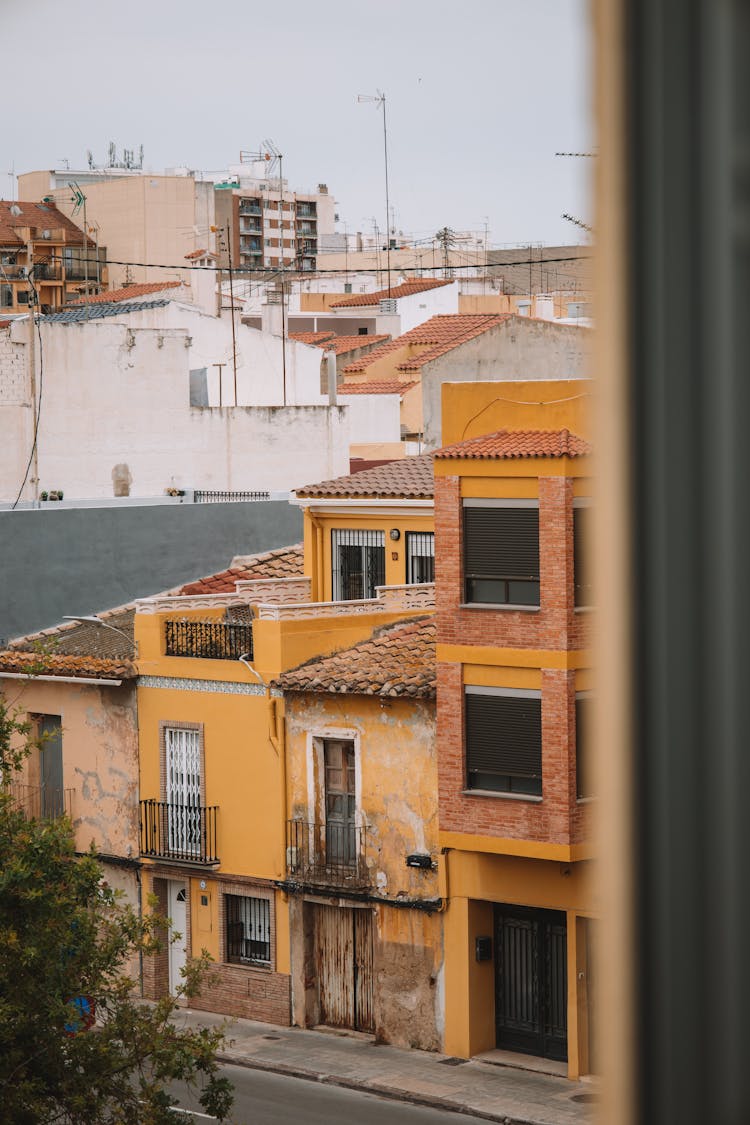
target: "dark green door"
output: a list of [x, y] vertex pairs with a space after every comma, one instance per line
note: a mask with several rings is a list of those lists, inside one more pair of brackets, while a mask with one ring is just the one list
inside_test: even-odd
[[498, 1048], [528, 1053], [563, 1061], [567, 1059], [567, 947], [566, 918], [565, 913], [504, 905], [495, 906], [496, 1040]]
[[62, 720], [60, 715], [45, 715], [40, 718], [38, 726], [40, 736], [42, 740], [40, 754], [40, 778], [41, 782], [40, 813], [43, 818], [53, 818], [61, 816], [65, 812], [64, 803], [62, 750]]

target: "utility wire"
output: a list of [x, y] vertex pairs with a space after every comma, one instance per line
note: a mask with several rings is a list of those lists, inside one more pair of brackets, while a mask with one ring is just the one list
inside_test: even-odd
[[21, 495], [26, 484], [37, 446], [38, 433], [41, 411], [43, 387], [43, 341], [39, 319], [34, 317], [34, 310], [39, 301], [39, 295], [32, 276], [34, 267], [32, 266], [27, 275], [33, 297], [33, 301], [29, 314], [32, 320], [32, 324], [36, 329], [39, 345], [39, 387], [32, 444], [24, 476], [11, 510], [15, 510], [19, 502]]

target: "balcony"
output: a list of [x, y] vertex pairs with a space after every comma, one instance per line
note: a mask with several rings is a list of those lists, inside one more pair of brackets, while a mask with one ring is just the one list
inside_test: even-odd
[[263, 229], [262, 222], [258, 219], [251, 222], [244, 219], [241, 220], [239, 229], [241, 235], [252, 233], [261, 234]]
[[253, 201], [240, 201], [238, 209], [240, 216], [260, 216], [262, 212], [260, 203]]
[[343, 823], [316, 824], [298, 820], [292, 820], [287, 823], [287, 874], [289, 879], [299, 883], [338, 888], [368, 887], [372, 881], [371, 873], [367, 862], [367, 828]]
[[140, 855], [147, 858], [205, 866], [214, 866], [220, 863], [217, 853], [217, 832], [218, 806], [203, 806], [169, 803], [152, 800], [140, 801]]
[[166, 656], [173, 656], [212, 659], [237, 660], [241, 655], [252, 660], [253, 652], [253, 641], [252, 626], [246, 622], [182, 620], [165, 620], [165, 628]]
[[74, 790], [31, 785], [12, 781], [5, 790], [10, 796], [13, 806], [29, 819], [39, 819], [50, 820], [65, 816], [72, 817], [72, 802]]

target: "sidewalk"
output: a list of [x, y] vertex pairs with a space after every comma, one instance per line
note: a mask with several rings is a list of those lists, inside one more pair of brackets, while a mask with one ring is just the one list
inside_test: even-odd
[[[228, 1021], [226, 1045], [220, 1057], [233, 1064], [376, 1093], [412, 1103], [474, 1115], [506, 1125], [591, 1125], [596, 1100], [595, 1087], [585, 1082], [572, 1082], [564, 1078], [480, 1060], [456, 1060], [442, 1055], [375, 1044], [370, 1037], [349, 1033], [285, 1028], [239, 1019]], [[223, 1017], [182, 1008], [175, 1016], [175, 1023], [195, 1027], [220, 1025]]]

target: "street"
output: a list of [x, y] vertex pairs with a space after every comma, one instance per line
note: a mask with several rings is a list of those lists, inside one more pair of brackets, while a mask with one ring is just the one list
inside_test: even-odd
[[[221, 1069], [231, 1080], [235, 1087], [235, 1103], [230, 1125], [286, 1125], [293, 1120], [299, 1125], [330, 1125], [335, 1122], [346, 1123], [355, 1122], [359, 1125], [480, 1125], [480, 1118], [402, 1103], [374, 1095], [243, 1067], [227, 1065]], [[199, 1105], [179, 1083], [171, 1088], [180, 1099], [181, 1109], [175, 1110], [176, 1123], [182, 1121], [198, 1125], [215, 1119], [202, 1112]]]

